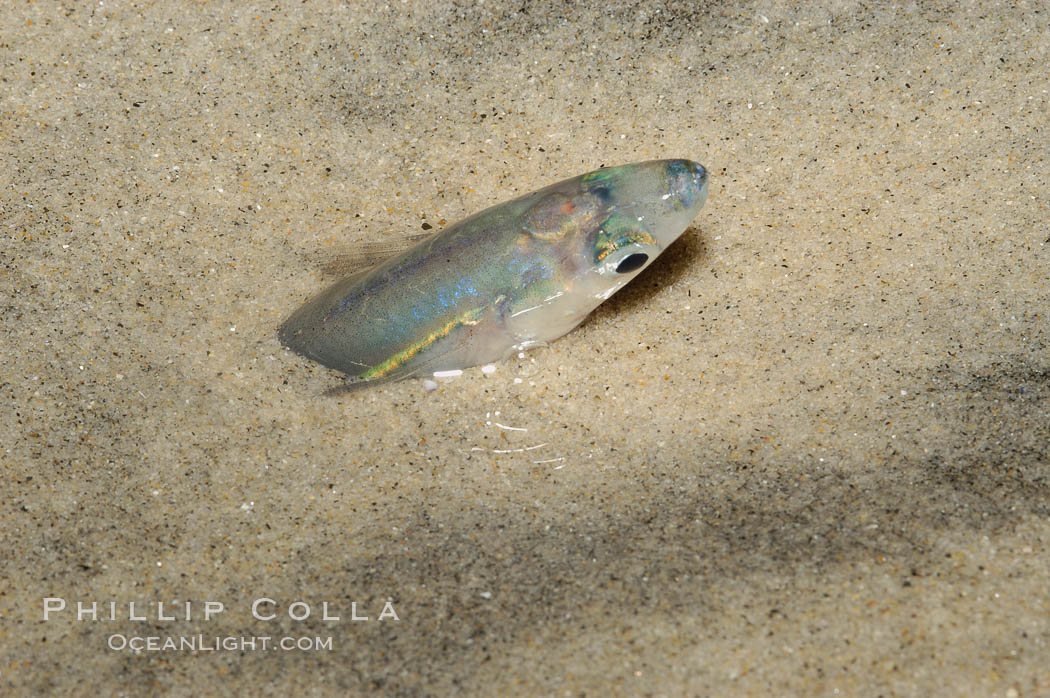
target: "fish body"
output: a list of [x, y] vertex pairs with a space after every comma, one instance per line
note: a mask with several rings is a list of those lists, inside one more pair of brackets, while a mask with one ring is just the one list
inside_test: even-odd
[[574, 329], [595, 307], [629, 282], [685, 230], [703, 204], [707, 194], [707, 171], [696, 162], [679, 159], [650, 161], [599, 170], [566, 180], [482, 211], [451, 226], [377, 266], [344, 278], [296, 310], [279, 329], [280, 342], [298, 353], [346, 374], [352, 387], [496, 362], [519, 350], [551, 341]]

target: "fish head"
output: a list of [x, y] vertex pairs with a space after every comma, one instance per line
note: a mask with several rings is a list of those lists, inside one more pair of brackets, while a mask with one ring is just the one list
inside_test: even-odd
[[595, 263], [603, 273], [625, 274], [640, 271], [658, 254], [669, 247], [686, 229], [705, 202], [708, 190], [708, 177], [706, 169], [698, 163], [683, 159], [649, 161], [600, 171], [584, 177], [584, 183], [607, 201], [604, 219], [588, 242], [592, 249]]
[[611, 295], [644, 269], [685, 231], [706, 200], [708, 189], [708, 173], [702, 165], [685, 159], [651, 161], [598, 171], [584, 177], [584, 186], [591, 188], [592, 193], [606, 201], [602, 220], [591, 230], [580, 252], [587, 257], [587, 279], [580, 279], [600, 301]]
[[709, 176], [703, 166], [688, 159], [650, 161], [602, 169], [543, 191], [523, 217], [528, 238], [550, 246], [530, 249], [547, 251], [535, 256], [545, 273], [542, 283], [528, 283], [539, 274], [528, 274], [516, 296], [510, 324], [517, 336], [546, 342], [571, 330], [599, 305], [634, 278], [685, 231], [706, 200]]

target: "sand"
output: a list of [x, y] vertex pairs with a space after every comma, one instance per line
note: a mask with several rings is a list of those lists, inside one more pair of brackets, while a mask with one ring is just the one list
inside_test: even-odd
[[[1050, 8], [1043, 2], [857, 6], [851, 3], [444, 2], [228, 4], [9, 2], [0, 12], [0, 286], [3, 290], [0, 395], [4, 505], [0, 514], [0, 690], [6, 695], [859, 695], [1050, 695], [1050, 207]], [[369, 245], [394, 243], [540, 186], [599, 167], [658, 157], [692, 157], [711, 170], [710, 200], [684, 238], [570, 336], [487, 374], [475, 368], [427, 393], [420, 379], [329, 397], [340, 376], [280, 347], [275, 328], [302, 302], [338, 277], [331, 263]]]

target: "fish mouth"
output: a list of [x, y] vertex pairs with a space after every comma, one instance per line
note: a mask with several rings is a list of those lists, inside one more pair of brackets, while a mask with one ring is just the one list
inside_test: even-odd
[[708, 172], [701, 164], [693, 162], [696, 169], [693, 176], [693, 180], [698, 192], [695, 205], [698, 210], [706, 201], [708, 193]]
[[687, 161], [691, 174], [691, 183], [694, 194], [688, 203], [688, 207], [694, 214], [702, 208], [706, 201], [708, 193], [708, 171], [704, 166], [694, 161]]
[[695, 195], [692, 204], [698, 207], [703, 204], [706, 198], [708, 181], [708, 172], [704, 166], [697, 162], [690, 160], [680, 160], [681, 165], [689, 174], [691, 182], [691, 188]]
[[693, 171], [693, 183], [697, 190], [703, 195], [705, 195], [708, 181], [708, 173], [705, 167], [702, 165], [693, 161], [688, 161]]
[[708, 172], [704, 166], [694, 161], [686, 159], [668, 160], [666, 165], [667, 185], [667, 191], [675, 208], [696, 211], [703, 205], [707, 191]]

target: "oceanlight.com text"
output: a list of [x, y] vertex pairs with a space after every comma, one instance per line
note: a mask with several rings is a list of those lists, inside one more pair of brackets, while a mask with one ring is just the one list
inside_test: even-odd
[[107, 637], [107, 647], [113, 651], [146, 652], [185, 651], [196, 652], [225, 651], [242, 652], [275, 650], [280, 651], [329, 651], [333, 649], [332, 637], [306, 636], [207, 636], [202, 634], [192, 635], [144, 636], [134, 635], [112, 634]]

